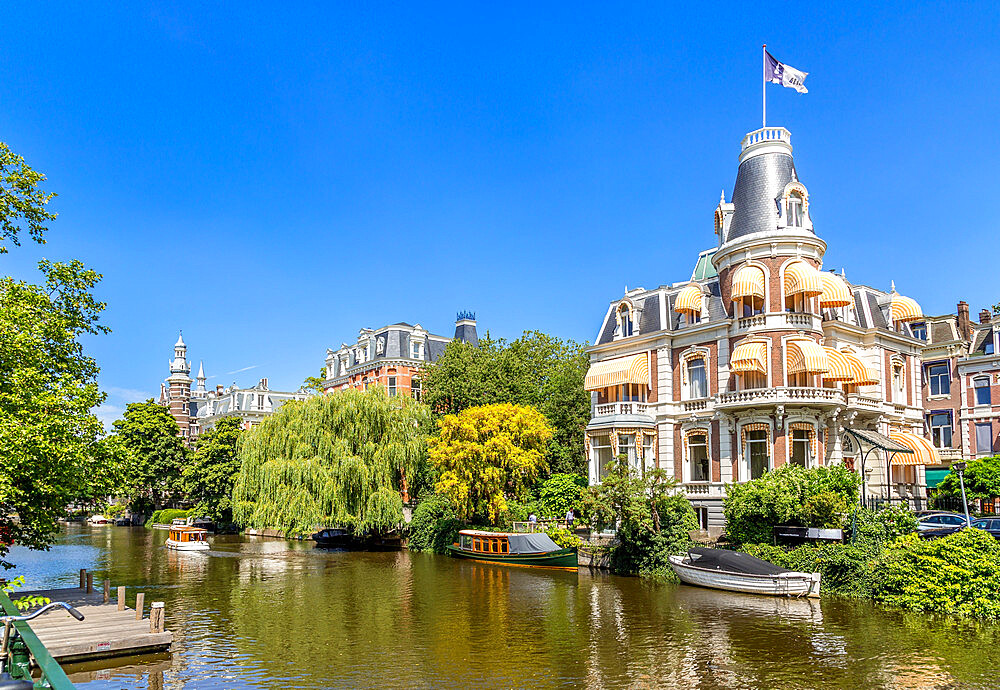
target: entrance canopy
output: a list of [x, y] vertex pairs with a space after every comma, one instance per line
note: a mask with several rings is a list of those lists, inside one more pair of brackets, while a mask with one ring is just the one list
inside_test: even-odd
[[897, 441], [878, 432], [869, 430], [844, 428], [844, 431], [854, 437], [858, 443], [882, 450], [895, 453], [912, 454], [915, 453], [911, 448]]
[[587, 373], [585, 380], [585, 389], [590, 391], [603, 389], [629, 383], [649, 386], [650, 378], [647, 354], [642, 353], [636, 355], [599, 361], [592, 364]]
[[936, 450], [928, 440], [911, 433], [899, 431], [894, 431], [889, 433], [892, 440], [905, 446], [911, 450], [912, 455], [907, 455], [895, 460], [896, 464], [909, 465], [937, 465], [941, 464]]

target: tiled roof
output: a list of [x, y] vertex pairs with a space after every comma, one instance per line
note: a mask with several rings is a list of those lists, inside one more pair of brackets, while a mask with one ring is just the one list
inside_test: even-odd
[[755, 233], [771, 231], [777, 229], [778, 209], [777, 200], [787, 184], [797, 179], [792, 155], [780, 152], [773, 152], [753, 156], [743, 161], [739, 167], [732, 198], [734, 210], [726, 241]]

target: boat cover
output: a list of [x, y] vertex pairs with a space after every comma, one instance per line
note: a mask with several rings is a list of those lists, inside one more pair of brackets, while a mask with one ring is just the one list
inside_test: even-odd
[[720, 549], [714, 549], [702, 547], [689, 548], [689, 557], [691, 565], [709, 569], [749, 574], [770, 575], [792, 572], [766, 561], [754, 557], [744, 553]]
[[512, 534], [508, 535], [509, 548], [509, 554], [521, 554], [558, 551], [561, 547], [554, 543], [547, 534], [541, 533], [533, 533], [531, 534]]

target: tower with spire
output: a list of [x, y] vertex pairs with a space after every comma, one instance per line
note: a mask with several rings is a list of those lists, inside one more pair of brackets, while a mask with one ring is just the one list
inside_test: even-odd
[[174, 357], [169, 366], [170, 374], [166, 381], [166, 387], [168, 395], [167, 405], [171, 414], [177, 422], [182, 437], [187, 441], [192, 438], [191, 429], [192, 416], [190, 406], [192, 380], [190, 376], [191, 367], [186, 358], [186, 348], [181, 332], [174, 346]]

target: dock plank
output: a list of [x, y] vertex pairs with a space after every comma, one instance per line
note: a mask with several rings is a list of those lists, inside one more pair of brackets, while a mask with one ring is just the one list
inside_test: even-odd
[[29, 625], [54, 658], [61, 662], [86, 660], [166, 650], [173, 642], [173, 633], [167, 630], [151, 633], [149, 617], [136, 620], [136, 610], [127, 607], [118, 611], [116, 600], [104, 605], [102, 590], [88, 594], [79, 587], [70, 589], [40, 590], [22, 593], [37, 596], [43, 596], [55, 601], [64, 601], [76, 607], [86, 618], [79, 622], [64, 611], [54, 611], [31, 621]]

